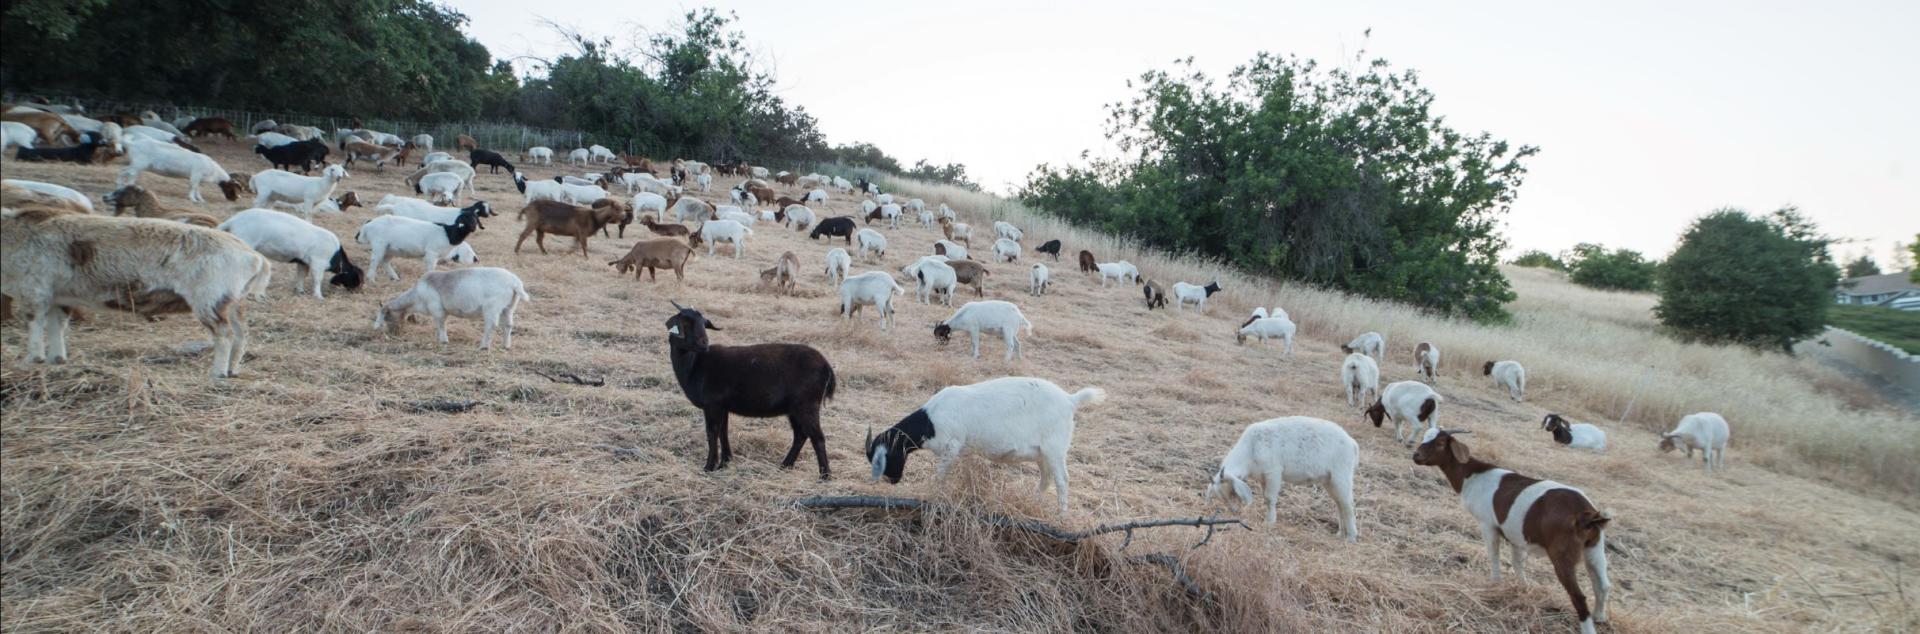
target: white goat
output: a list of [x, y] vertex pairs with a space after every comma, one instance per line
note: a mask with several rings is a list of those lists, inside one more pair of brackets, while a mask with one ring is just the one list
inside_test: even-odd
[[1033, 325], [1026, 319], [1017, 306], [1009, 302], [994, 300], [985, 300], [966, 303], [952, 315], [935, 326], [934, 335], [942, 343], [947, 342], [954, 331], [966, 332], [970, 335], [972, 347], [972, 357], [977, 360], [980, 355], [980, 339], [983, 332], [1001, 334], [1006, 344], [1005, 361], [1010, 362], [1016, 358], [1024, 359], [1017, 333], [1023, 328], [1030, 337]]
[[285, 202], [293, 204], [301, 211], [307, 220], [311, 221], [315, 206], [322, 201], [329, 199], [338, 182], [350, 177], [344, 167], [334, 164], [327, 165], [320, 176], [309, 177], [277, 169], [263, 170], [252, 177], [251, 183], [256, 194], [253, 205], [257, 207], [267, 207], [270, 202]]
[[458, 174], [444, 172], [424, 175], [419, 182], [419, 191], [437, 203], [452, 204], [459, 201], [459, 193], [465, 182]]
[[884, 258], [887, 245], [887, 241], [884, 235], [879, 232], [866, 228], [861, 228], [854, 238], [863, 261], [875, 258]]
[[814, 223], [816, 219], [814, 212], [806, 206], [794, 204], [786, 207], [783, 212], [786, 217], [786, 224], [796, 230], [803, 230]]
[[935, 250], [936, 254], [942, 255], [946, 256], [949, 260], [965, 260], [970, 259], [967, 248], [957, 243], [942, 239], [935, 242], [936, 247]]
[[1056, 489], [1059, 511], [1065, 514], [1068, 500], [1067, 461], [1078, 409], [1103, 402], [1105, 391], [1089, 386], [1070, 395], [1053, 383], [1031, 377], [1005, 377], [965, 386], [950, 386], [939, 391], [927, 403], [876, 437], [869, 436], [866, 449], [874, 480], [884, 477], [896, 485], [903, 475], [908, 454], [924, 447], [937, 457], [935, 480], [941, 480], [961, 455], [974, 454], [998, 463], [1036, 461], [1040, 470], [1040, 492], [1044, 493], [1050, 484]]
[[22, 147], [33, 150], [38, 136], [35, 130], [23, 123], [12, 121], [0, 122], [0, 152], [11, 151], [17, 147]]
[[591, 154], [586, 148], [577, 148], [570, 151], [568, 155], [567, 162], [569, 164], [579, 163], [584, 165], [590, 162]]
[[1318, 484], [1335, 500], [1339, 513], [1339, 534], [1350, 543], [1359, 537], [1353, 496], [1354, 475], [1358, 462], [1358, 445], [1340, 425], [1321, 419], [1302, 416], [1292, 416], [1263, 421], [1249, 425], [1223, 459], [1203, 497], [1209, 502], [1219, 495], [1231, 509], [1254, 501], [1249, 481], [1260, 483], [1267, 502], [1266, 521], [1271, 524], [1277, 520], [1277, 503], [1284, 484]]
[[871, 271], [866, 273], [845, 278], [840, 285], [840, 292], [842, 305], [841, 312], [844, 319], [851, 320], [862, 306], [873, 305], [880, 314], [881, 327], [884, 332], [892, 323], [894, 311], [891, 297], [903, 294], [903, 290], [888, 273], [881, 271]]
[[931, 302], [931, 296], [935, 293], [944, 293], [943, 304], [951, 307], [954, 292], [957, 286], [957, 274], [953, 268], [946, 263], [944, 256], [925, 256], [903, 268], [902, 272], [917, 281], [916, 294], [916, 302], [924, 304]]
[[1489, 361], [1483, 367], [1483, 374], [1492, 378], [1494, 386], [1498, 388], [1505, 388], [1511, 398], [1517, 402], [1523, 402], [1526, 388], [1526, 379], [1524, 367], [1516, 361], [1506, 360], [1497, 362]]
[[501, 328], [504, 337], [503, 348], [510, 350], [514, 324], [514, 314], [517, 304], [531, 300], [520, 278], [505, 269], [493, 267], [477, 267], [451, 271], [426, 273], [414, 287], [383, 304], [374, 321], [374, 328], [395, 335], [408, 314], [417, 312], [430, 315], [435, 321], [438, 343], [448, 343], [446, 320], [449, 315], [483, 320], [484, 326], [479, 349], [490, 349], [495, 328]]
[[1017, 242], [1023, 238], [1023, 232], [1018, 228], [1012, 224], [1004, 221], [995, 221], [993, 225], [996, 233], [997, 238], [1010, 240]]
[[754, 234], [752, 230], [738, 222], [730, 220], [716, 220], [703, 223], [697, 231], [700, 241], [705, 242], [709, 249], [709, 257], [714, 256], [718, 241], [730, 242], [734, 247], [734, 258], [737, 259], [744, 253], [746, 238]]
[[1377, 364], [1370, 356], [1356, 352], [1348, 354], [1342, 365], [1342, 383], [1346, 390], [1348, 403], [1352, 408], [1364, 405], [1379, 395], [1379, 369]]
[[354, 237], [357, 243], [370, 246], [371, 261], [367, 271], [376, 276], [384, 265], [391, 280], [399, 280], [398, 274], [389, 258], [396, 256], [422, 257], [427, 273], [434, 272], [441, 260], [461, 261], [454, 253], [474, 230], [469, 215], [463, 214], [462, 220], [451, 225], [446, 225], [398, 215], [377, 216], [362, 225]]
[[1109, 286], [1109, 280], [1115, 280], [1138, 283], [1140, 279], [1138, 269], [1131, 262], [1123, 261], [1108, 263], [1097, 263], [1096, 267], [1100, 275], [1103, 288]]
[[1350, 354], [1356, 352], [1361, 352], [1373, 358], [1376, 363], [1384, 360], [1385, 340], [1384, 336], [1377, 332], [1369, 331], [1360, 335], [1347, 344], [1341, 346], [1342, 352]]
[[550, 165], [553, 159], [554, 153], [551, 147], [541, 146], [533, 146], [528, 149], [525, 155], [525, 159], [529, 164], [534, 163]]
[[1236, 336], [1237, 343], [1243, 344], [1248, 336], [1256, 337], [1263, 344], [1270, 338], [1279, 338], [1284, 340], [1283, 355], [1290, 355], [1293, 351], [1293, 341], [1297, 326], [1289, 319], [1283, 316], [1257, 319], [1247, 325], [1240, 328]]
[[1174, 296], [1177, 309], [1182, 309], [1189, 303], [1196, 305], [1196, 310], [1204, 312], [1204, 306], [1211, 295], [1222, 290], [1217, 281], [1211, 281], [1205, 286], [1196, 285], [1183, 282], [1177, 282], [1172, 285], [1171, 290]]
[[1690, 460], [1695, 449], [1702, 450], [1703, 468], [1709, 472], [1724, 468], [1724, 451], [1731, 435], [1727, 421], [1718, 413], [1702, 412], [1683, 417], [1676, 428], [1671, 432], [1661, 434], [1660, 449], [1665, 452], [1683, 448]]
[[996, 240], [993, 246], [993, 250], [996, 262], [1007, 262], [1016, 261], [1021, 254], [1022, 248], [1020, 244], [1012, 239], [1005, 238], [1001, 238]]
[[852, 259], [846, 250], [842, 248], [833, 248], [826, 254], [825, 263], [826, 267], [825, 273], [830, 284], [838, 286], [845, 281], [849, 273]]
[[1044, 295], [1049, 287], [1049, 269], [1043, 264], [1035, 264], [1032, 268], [1030, 276], [1030, 294], [1036, 296]]
[[[360, 288], [364, 273], [350, 261], [335, 233], [289, 214], [275, 210], [257, 208], [241, 211], [220, 224], [217, 229], [234, 235], [271, 261], [293, 262], [305, 275], [295, 276], [296, 292], [304, 292], [309, 276], [313, 285], [313, 294], [316, 299], [324, 299], [322, 288], [324, 279], [350, 290]], [[335, 274], [329, 281], [327, 273]]]
[[1589, 450], [1597, 453], [1606, 450], [1606, 434], [1600, 427], [1585, 423], [1572, 423], [1556, 413], [1549, 413], [1542, 420], [1542, 429], [1551, 432], [1555, 442], [1571, 448]]
[[1388, 385], [1381, 391], [1379, 399], [1364, 413], [1376, 427], [1381, 426], [1384, 418], [1391, 418], [1395, 423], [1395, 440], [1401, 442], [1403, 427], [1406, 431], [1404, 442], [1411, 445], [1421, 439], [1420, 426], [1424, 423], [1430, 431], [1437, 428], [1434, 411], [1444, 399], [1425, 384], [1417, 381], [1400, 381]]
[[[239, 190], [226, 171], [212, 158], [169, 143], [144, 138], [127, 140], [125, 144], [129, 163], [117, 176], [116, 185], [120, 187], [136, 184], [140, 173], [149, 172], [175, 178], [189, 179], [189, 201], [206, 202], [198, 189], [203, 181], [212, 181], [218, 185], [228, 200], [237, 200]], [[261, 206], [265, 203], [256, 202], [255, 206]]]
[[43, 194], [63, 199], [86, 210], [90, 213], [96, 211], [93, 203], [86, 195], [67, 187], [59, 185], [37, 181], [12, 179], [4, 179], [0, 183], [6, 186], [18, 187]]

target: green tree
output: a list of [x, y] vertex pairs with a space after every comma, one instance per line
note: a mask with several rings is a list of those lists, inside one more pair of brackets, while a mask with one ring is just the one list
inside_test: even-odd
[[1643, 255], [1636, 251], [1625, 249], [1608, 250], [1602, 245], [1591, 243], [1581, 243], [1572, 248], [1564, 257], [1565, 265], [1570, 272], [1569, 279], [1575, 283], [1594, 288], [1610, 290], [1645, 291], [1653, 289], [1659, 263], [1643, 259]]
[[1123, 156], [1064, 168], [1040, 165], [1019, 192], [1020, 199], [1043, 212], [1135, 238], [1149, 245], [1224, 259], [1249, 272], [1287, 277], [1424, 306], [1443, 314], [1500, 320], [1513, 293], [1496, 265], [1505, 241], [1495, 232], [1526, 172], [1520, 162], [1537, 150], [1450, 128], [1431, 109], [1434, 97], [1410, 70], [1393, 70], [1385, 60], [1364, 64], [1357, 70], [1321, 69], [1313, 61], [1262, 54], [1230, 73], [1224, 87], [1184, 62], [1175, 70], [1144, 73], [1131, 100], [1109, 106], [1108, 134]]
[[[1909, 263], [1920, 263], [1920, 234], [1916, 234], [1915, 240], [1906, 245], [1907, 250], [1910, 255]], [[1909, 281], [1916, 283], [1920, 283], [1920, 265], [1909, 271]]]
[[1797, 209], [1785, 208], [1761, 219], [1736, 209], [1721, 209], [1697, 219], [1682, 237], [1682, 242], [1659, 270], [1659, 301], [1654, 311], [1664, 324], [1684, 337], [1702, 341], [1735, 343], [1790, 352], [1793, 344], [1821, 332], [1839, 275], [1828, 251], [1833, 240], [1821, 234]]
[[1544, 251], [1535, 249], [1524, 252], [1510, 262], [1516, 266], [1538, 268], [1546, 268], [1566, 271], [1566, 265], [1558, 258]]
[[1882, 272], [1870, 255], [1862, 254], [1846, 264], [1844, 277], [1851, 278], [1878, 275]]

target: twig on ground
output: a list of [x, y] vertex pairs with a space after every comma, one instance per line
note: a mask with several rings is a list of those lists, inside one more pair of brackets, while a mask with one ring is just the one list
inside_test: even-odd
[[557, 376], [547, 374], [543, 372], [533, 371], [533, 373], [547, 379], [552, 382], [557, 383], [568, 383], [579, 385], [598, 387], [605, 385], [605, 379], [601, 377], [595, 377], [583, 378], [578, 375], [571, 373], [557, 373]]

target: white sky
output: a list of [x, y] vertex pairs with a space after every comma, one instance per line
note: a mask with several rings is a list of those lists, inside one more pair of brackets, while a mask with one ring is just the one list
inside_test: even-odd
[[[1864, 240], [1838, 249], [1842, 254], [1868, 250], [1884, 265], [1892, 242], [1920, 233], [1920, 36], [1920, 2], [1619, 2], [1596, 5], [1532, 2], [1266, 2], [1177, 4], [1134, 2], [788, 2], [714, 2], [737, 15], [749, 43], [776, 73], [783, 98], [815, 115], [831, 143], [870, 141], [903, 161], [962, 162], [987, 188], [1006, 193], [1040, 162], [1074, 163], [1083, 149], [1107, 154], [1104, 105], [1130, 97], [1127, 80], [1187, 56], [1217, 78], [1262, 50], [1339, 63], [1351, 57], [1371, 27], [1370, 54], [1417, 71], [1455, 128], [1541, 147], [1506, 225], [1512, 249], [1560, 250], [1586, 240], [1665, 257], [1690, 219], [1722, 205], [1764, 212], [1785, 203], [1797, 203], [1832, 235]], [[528, 54], [545, 57], [569, 48], [538, 20], [542, 18], [625, 43], [644, 30], [674, 28], [691, 4], [661, 5], [584, 0], [457, 0], [451, 3], [471, 17], [470, 32], [498, 57]]]

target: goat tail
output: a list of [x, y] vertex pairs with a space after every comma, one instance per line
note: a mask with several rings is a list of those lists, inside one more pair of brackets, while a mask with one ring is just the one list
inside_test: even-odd
[[1106, 392], [1100, 388], [1092, 387], [1080, 389], [1069, 397], [1074, 405], [1076, 410], [1083, 407], [1099, 404], [1106, 399]]
[[531, 296], [525, 291], [524, 286], [515, 287], [515, 295], [519, 303], [531, 303]]
[[1027, 335], [1032, 336], [1033, 332], [1033, 326], [1031, 322], [1022, 317], [1023, 324]]
[[827, 381], [824, 392], [825, 399], [830, 400], [834, 398], [837, 385], [837, 379], [835, 374], [830, 365], [827, 369]]
[[257, 256], [255, 274], [245, 283], [244, 294], [247, 298], [264, 299], [271, 282], [272, 264], [263, 256]]

